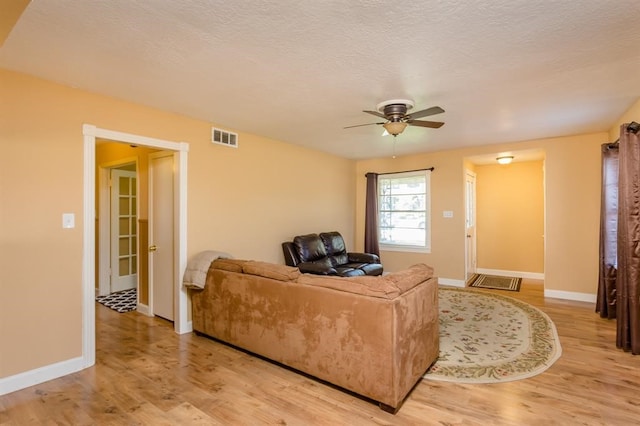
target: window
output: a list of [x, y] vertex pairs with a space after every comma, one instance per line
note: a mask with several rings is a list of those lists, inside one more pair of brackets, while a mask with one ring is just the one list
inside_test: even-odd
[[383, 250], [430, 251], [430, 171], [418, 171], [383, 175], [378, 176], [379, 241]]

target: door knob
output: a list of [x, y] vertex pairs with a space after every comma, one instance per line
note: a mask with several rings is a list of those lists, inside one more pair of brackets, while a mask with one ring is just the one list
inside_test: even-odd
[[156, 245], [152, 245], [149, 247], [149, 251], [152, 252], [153, 252], [157, 251], [157, 247]]
[[466, 235], [467, 238], [471, 238], [471, 235], [469, 234]]

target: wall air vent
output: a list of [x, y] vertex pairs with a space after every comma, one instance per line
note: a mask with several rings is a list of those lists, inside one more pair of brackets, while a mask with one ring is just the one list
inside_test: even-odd
[[220, 129], [212, 128], [212, 142], [214, 143], [232, 147], [237, 148], [238, 146], [238, 135], [235, 133]]

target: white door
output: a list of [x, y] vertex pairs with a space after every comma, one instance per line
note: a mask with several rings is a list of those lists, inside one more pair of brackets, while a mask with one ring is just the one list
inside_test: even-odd
[[136, 172], [118, 169], [111, 169], [110, 200], [110, 236], [111, 241], [110, 248], [110, 293], [136, 288], [137, 284], [137, 215]]
[[468, 281], [476, 272], [477, 265], [476, 260], [476, 174], [470, 171], [466, 171], [465, 186], [465, 228], [466, 250], [466, 267], [465, 265], [466, 274], [465, 281]]
[[175, 286], [174, 281], [174, 168], [173, 153], [163, 153], [149, 157], [149, 185], [150, 189], [149, 228], [149, 284], [151, 299], [151, 307], [153, 314], [172, 321], [174, 320], [174, 290]]

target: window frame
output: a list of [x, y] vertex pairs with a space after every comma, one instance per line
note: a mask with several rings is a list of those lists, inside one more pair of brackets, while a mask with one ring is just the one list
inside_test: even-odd
[[[377, 225], [377, 229], [379, 240], [380, 251], [393, 251], [423, 253], [431, 253], [431, 184], [430, 180], [431, 170], [423, 170], [394, 173], [382, 174], [378, 175], [377, 208], [379, 221]], [[387, 179], [399, 179], [413, 177], [417, 176], [424, 177], [425, 187], [425, 201], [424, 210], [414, 210], [420, 212], [424, 212], [425, 218], [425, 245], [419, 245], [398, 244], [383, 242], [381, 228], [380, 219], [383, 213], [382, 209], [381, 196], [382, 180]], [[389, 210], [392, 212], [398, 210]]]

